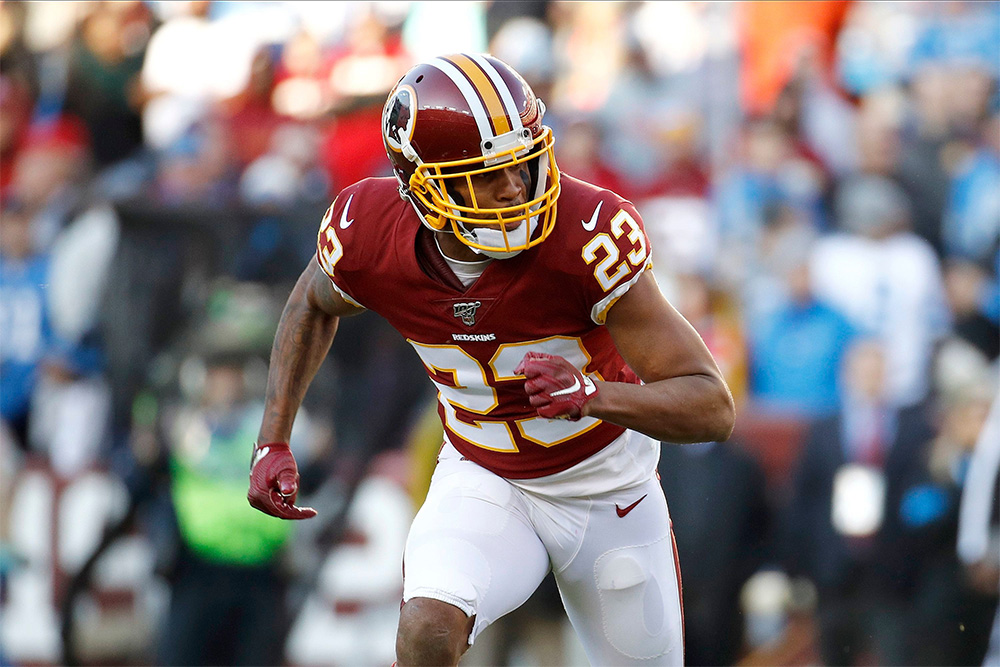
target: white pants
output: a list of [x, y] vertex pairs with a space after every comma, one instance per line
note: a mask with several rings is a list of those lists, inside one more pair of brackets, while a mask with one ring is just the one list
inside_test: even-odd
[[666, 502], [658, 481], [653, 475], [636, 487], [596, 495], [570, 498], [549, 497], [523, 489], [461, 457], [440, 457], [426, 501], [413, 521], [404, 553], [404, 600], [422, 596], [447, 602], [476, 617], [469, 643], [491, 623], [524, 603], [552, 568], [566, 610], [592, 665], [683, 665], [682, 615], [679, 576]]

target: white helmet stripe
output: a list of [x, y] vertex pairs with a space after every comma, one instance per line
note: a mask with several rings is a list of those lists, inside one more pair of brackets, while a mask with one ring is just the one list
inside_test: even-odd
[[479, 64], [489, 77], [498, 91], [511, 121], [513, 130], [519, 130], [523, 128], [520, 118], [520, 112], [513, 100], [507, 85], [495, 67], [485, 58], [481, 55], [472, 53], [469, 57]]
[[464, 74], [448, 61], [438, 57], [428, 63], [444, 72], [456, 85], [465, 98], [477, 124], [481, 138], [485, 139], [494, 137], [486, 109], [475, 90]]

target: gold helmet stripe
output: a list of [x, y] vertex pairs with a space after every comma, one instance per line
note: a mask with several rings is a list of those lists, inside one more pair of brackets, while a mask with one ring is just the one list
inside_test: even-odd
[[505, 106], [508, 118], [512, 121], [513, 130], [521, 130], [523, 127], [520, 116], [520, 111], [514, 101], [509, 88], [494, 65], [483, 55], [474, 54], [470, 56], [483, 70], [490, 78], [499, 94]]
[[444, 72], [453, 82], [466, 100], [476, 122], [481, 138], [485, 139], [494, 136], [486, 108], [481, 98], [466, 75], [450, 61], [438, 56], [428, 63]]
[[495, 136], [507, 133], [512, 129], [509, 117], [495, 85], [480, 65], [466, 55], [462, 54], [454, 54], [444, 58], [461, 70], [471, 82], [487, 111]]

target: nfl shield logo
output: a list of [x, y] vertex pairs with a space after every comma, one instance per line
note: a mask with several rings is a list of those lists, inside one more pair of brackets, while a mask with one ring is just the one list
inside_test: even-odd
[[456, 303], [453, 306], [453, 313], [456, 318], [461, 318], [464, 324], [471, 327], [475, 324], [476, 311], [481, 305], [480, 301]]

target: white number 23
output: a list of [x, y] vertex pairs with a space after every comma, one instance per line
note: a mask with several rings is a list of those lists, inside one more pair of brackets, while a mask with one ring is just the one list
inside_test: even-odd
[[[586, 263], [590, 264], [597, 260], [600, 250], [604, 250], [604, 257], [597, 263], [594, 274], [603, 291], [609, 291], [630, 272], [624, 259], [619, 263], [620, 251], [608, 233], [602, 232], [591, 239], [583, 248], [582, 256]], [[647, 256], [647, 249], [645, 237], [634, 218], [626, 210], [619, 210], [610, 222], [612, 234], [616, 240], [624, 234], [636, 247], [626, 255], [628, 262], [635, 266], [640, 266]]]

